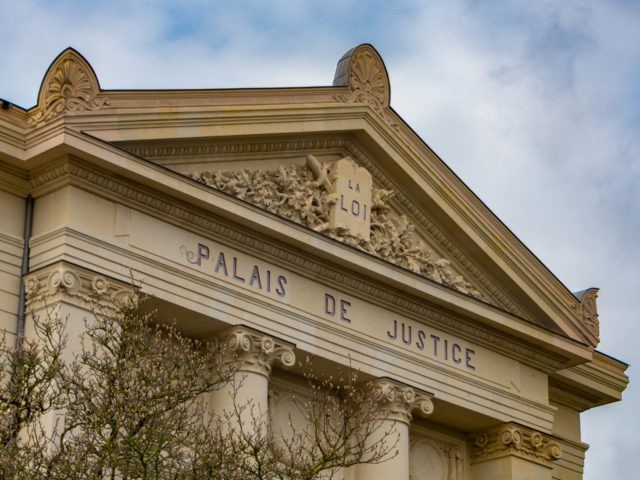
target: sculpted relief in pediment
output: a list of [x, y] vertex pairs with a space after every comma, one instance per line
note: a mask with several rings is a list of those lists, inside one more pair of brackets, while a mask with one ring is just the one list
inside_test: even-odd
[[482, 294], [463, 276], [454, 271], [449, 260], [437, 256], [415, 233], [415, 227], [405, 216], [394, 213], [389, 202], [394, 195], [393, 191], [373, 186], [370, 173], [347, 156], [337, 161], [320, 163], [314, 156], [308, 155], [304, 166], [289, 165], [270, 170], [201, 171], [192, 175], [194, 179], [283, 217], [305, 226], [441, 284], [476, 298], [484, 299]]

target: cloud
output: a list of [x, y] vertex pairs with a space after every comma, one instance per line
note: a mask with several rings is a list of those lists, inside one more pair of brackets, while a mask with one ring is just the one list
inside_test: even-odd
[[[446, 2], [399, 1], [389, 2], [325, 1], [293, 2], [286, 1], [186, 2], [117, 0], [108, 2], [22, 0], [1, 2], [3, 21], [0, 42], [5, 46], [0, 81], [0, 96], [28, 108], [35, 103], [40, 81], [52, 59], [67, 46], [75, 46], [92, 64], [104, 88], [197, 88], [330, 85], [337, 60], [347, 50], [362, 42], [372, 42], [384, 57], [391, 78], [392, 106], [470, 187], [572, 291], [599, 285], [602, 350], [632, 363], [640, 362], [637, 282], [640, 263], [637, 242], [640, 235], [640, 33], [640, 4], [631, 1], [535, 2], [453, 0]], [[584, 479], [613, 478], [614, 465], [620, 465], [621, 477], [640, 456], [637, 448], [626, 457], [640, 423], [633, 410], [640, 400], [640, 386], [632, 382], [622, 404], [594, 410], [585, 416], [584, 439], [592, 444]]]

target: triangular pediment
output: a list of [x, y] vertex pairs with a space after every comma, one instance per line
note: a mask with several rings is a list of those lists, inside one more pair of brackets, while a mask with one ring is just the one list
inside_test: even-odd
[[[350, 137], [318, 136], [302, 138], [276, 139], [248, 142], [244, 139], [236, 143], [209, 141], [140, 142], [121, 144], [123, 148], [137, 155], [161, 164], [197, 181], [313, 230], [442, 285], [525, 318], [523, 310], [487, 278], [478, 278], [467, 268], [472, 264], [464, 254], [464, 247], [453, 242], [421, 211], [417, 203], [402, 192], [402, 187], [389, 178], [374, 157]], [[369, 183], [360, 179], [369, 177]], [[344, 217], [335, 219], [341, 212]]]
[[[599, 342], [595, 294], [573, 296], [490, 211], [390, 107], [390, 87], [385, 65], [372, 45], [361, 45], [347, 52], [338, 63], [333, 86], [308, 88], [176, 91], [103, 91], [91, 66], [75, 51], [69, 48], [56, 59], [45, 76], [36, 107], [26, 113], [27, 124], [33, 129], [48, 129], [57, 121], [71, 128], [216, 189], [412, 273], [439, 288], [446, 288], [472, 302], [479, 302], [591, 347]], [[358, 178], [370, 178], [371, 185], [364, 188]]]

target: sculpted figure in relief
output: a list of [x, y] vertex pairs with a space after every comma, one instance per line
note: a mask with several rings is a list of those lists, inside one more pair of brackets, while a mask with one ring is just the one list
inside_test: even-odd
[[333, 238], [475, 298], [484, 298], [466, 279], [453, 271], [448, 260], [436, 257], [429, 247], [416, 237], [414, 227], [404, 215], [393, 215], [389, 202], [393, 195], [392, 191], [371, 186], [370, 230], [368, 239], [342, 225], [331, 227], [330, 212], [336, 201], [331, 181], [335, 176], [333, 170], [338, 162], [326, 162], [322, 164], [310, 154], [304, 167], [292, 165], [268, 171], [260, 170], [218, 171], [214, 172], [204, 171], [192, 174], [194, 179], [281, 216], [325, 234]]

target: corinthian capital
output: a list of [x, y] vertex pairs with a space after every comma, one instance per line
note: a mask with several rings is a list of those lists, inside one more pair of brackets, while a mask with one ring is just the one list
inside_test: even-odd
[[380, 414], [386, 418], [406, 423], [410, 423], [413, 411], [417, 411], [420, 415], [425, 416], [430, 415], [433, 411], [432, 395], [422, 392], [418, 392], [413, 388], [386, 378], [381, 378], [367, 383], [367, 387], [371, 390], [373, 397], [377, 404]]
[[552, 437], [514, 423], [507, 423], [500, 426], [476, 433], [471, 436], [471, 455], [472, 463], [476, 463], [505, 456], [512, 455], [529, 460], [542, 465], [551, 466], [552, 462], [562, 457], [562, 448]]
[[257, 373], [269, 377], [273, 362], [278, 361], [285, 367], [292, 367], [295, 363], [294, 345], [275, 340], [271, 337], [262, 333], [243, 326], [236, 326], [225, 331], [219, 339], [226, 349], [225, 353], [227, 362], [234, 364], [238, 371]]

